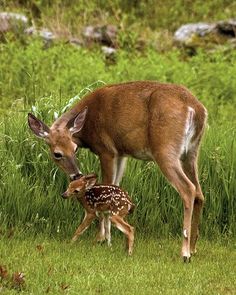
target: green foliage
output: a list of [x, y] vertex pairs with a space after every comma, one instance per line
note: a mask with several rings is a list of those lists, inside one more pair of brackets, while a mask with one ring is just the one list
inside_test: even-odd
[[[108, 66], [99, 50], [92, 50], [78, 49], [66, 44], [57, 44], [46, 50], [41, 42], [36, 40], [24, 46], [17, 42], [13, 42], [5, 44], [0, 44], [0, 92], [1, 104], [3, 108], [9, 107], [15, 101], [14, 108], [17, 104], [20, 109], [26, 109], [28, 105], [34, 105], [41, 96], [55, 100], [55, 109], [62, 108], [68, 99], [78, 93], [86, 86], [95, 82], [99, 79], [108, 83], [113, 83], [130, 80], [154, 80], [182, 84], [191, 89], [196, 96], [204, 103], [209, 110], [210, 120], [212, 120], [211, 115], [214, 114], [214, 120], [230, 115], [230, 120], [235, 119], [235, 108], [236, 84], [235, 80], [236, 72], [234, 65], [236, 58], [235, 52], [227, 53], [219, 51], [210, 54], [202, 52], [190, 59], [184, 60], [178, 51], [172, 51], [163, 55], [151, 49], [142, 54], [119, 50], [116, 64]], [[228, 121], [228, 116], [224, 119]]]
[[[234, 200], [236, 184], [235, 114], [236, 102], [236, 83], [235, 52], [228, 55], [219, 51], [209, 54], [201, 52], [193, 58], [186, 60], [176, 50], [162, 55], [150, 49], [145, 54], [135, 54], [122, 51], [118, 53], [117, 64], [107, 66], [99, 50], [91, 51], [58, 44], [46, 50], [41, 42], [36, 40], [22, 47], [17, 41], [0, 45], [0, 72], [2, 107], [0, 130], [0, 220], [6, 226], [20, 226], [24, 231], [37, 232], [42, 231], [49, 234], [55, 234], [59, 230], [66, 236], [71, 235], [78, 223], [82, 211], [76, 203], [63, 200], [60, 196], [68, 184], [64, 174], [57, 169], [49, 157], [47, 146], [34, 137], [27, 126], [27, 112], [32, 110], [49, 125], [68, 103], [70, 97], [81, 96], [86, 92], [103, 85], [98, 79], [107, 83], [114, 83], [131, 80], [156, 80], [184, 84], [205, 104], [209, 113], [209, 124], [202, 147], [199, 173], [206, 199], [202, 232], [209, 237], [221, 233], [235, 235], [236, 209]], [[153, 163], [130, 160], [122, 185], [131, 195], [138, 206], [131, 219], [136, 228], [165, 236], [180, 234], [182, 219], [182, 203], [176, 192], [166, 181]], [[98, 159], [88, 151], [82, 149], [78, 155], [82, 172], [99, 172]], [[12, 105], [10, 109], [5, 108]]]
[[168, 0], [164, 1], [158, 0], [105, 0], [100, 1], [94, 0], [90, 1], [82, 0], [59, 0], [55, 1], [43, 0], [32, 0], [24, 1], [2, 0], [4, 9], [8, 9], [13, 7], [21, 10], [25, 10], [28, 14], [35, 15], [35, 10], [41, 12], [42, 16], [42, 21], [47, 24], [52, 23], [50, 19], [55, 18], [58, 24], [58, 19], [61, 25], [66, 25], [74, 33], [83, 25], [99, 23], [114, 23], [120, 25], [124, 28], [133, 27], [142, 27], [144, 30], [147, 26], [155, 30], [162, 28], [167, 28], [173, 31], [179, 26], [187, 22], [212, 21], [225, 19], [235, 17], [234, 11], [236, 6], [234, 1], [226, 0], [213, 0], [209, 1], [197, 0], [193, 1], [185, 0]]

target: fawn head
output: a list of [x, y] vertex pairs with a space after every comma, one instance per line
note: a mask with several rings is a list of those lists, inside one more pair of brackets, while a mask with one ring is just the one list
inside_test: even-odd
[[75, 180], [70, 183], [67, 189], [62, 195], [62, 197], [66, 199], [75, 195], [78, 197], [79, 197], [83, 196], [86, 191], [90, 189], [96, 184], [97, 178], [95, 174], [89, 174], [91, 175], [81, 176], [80, 178]]
[[83, 127], [85, 120], [87, 112], [87, 106], [85, 109], [78, 113], [76, 117], [69, 121], [64, 120], [60, 124], [54, 123], [50, 129], [44, 122], [43, 122], [30, 113], [28, 115], [28, 123], [30, 128], [36, 136], [44, 140], [48, 145], [50, 149], [51, 155], [53, 160], [71, 179], [75, 179], [82, 174], [77, 166], [75, 154], [76, 154], [78, 147], [74, 135], [80, 131]]

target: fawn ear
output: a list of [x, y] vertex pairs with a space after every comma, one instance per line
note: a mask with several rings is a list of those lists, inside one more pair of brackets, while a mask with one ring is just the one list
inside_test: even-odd
[[92, 174], [85, 175], [85, 179], [88, 180], [92, 178], [96, 178], [97, 180], [97, 175], [94, 173], [90, 173]]
[[[83, 127], [85, 122], [86, 116], [88, 109], [88, 107], [84, 107], [86, 108], [80, 112], [79, 113], [75, 118], [73, 124], [74, 125], [70, 128], [69, 129], [72, 135], [75, 133], [79, 132]], [[69, 124], [70, 126], [70, 121]]]
[[97, 178], [95, 174], [91, 174], [86, 176], [85, 175], [86, 183], [86, 190], [90, 189], [96, 184], [97, 180]]
[[33, 115], [34, 114], [28, 113], [28, 124], [30, 128], [37, 137], [44, 138], [48, 137], [50, 129], [49, 128], [49, 127], [40, 120]]

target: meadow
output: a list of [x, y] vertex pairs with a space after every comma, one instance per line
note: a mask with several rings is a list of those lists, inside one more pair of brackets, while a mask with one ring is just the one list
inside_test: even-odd
[[[206, 221], [202, 226], [202, 233], [209, 237], [222, 233], [235, 236], [235, 167], [236, 163], [235, 148], [235, 102], [236, 84], [233, 78], [236, 74], [233, 64], [236, 58], [235, 53], [228, 56], [219, 52], [214, 54], [200, 53], [186, 62], [177, 51], [162, 55], [150, 50], [144, 55], [138, 55], [130, 60], [131, 53], [121, 52], [115, 65], [106, 66], [100, 51], [79, 50], [59, 44], [45, 51], [38, 40], [23, 48], [17, 43], [3, 44], [1, 58], [1, 92], [4, 100], [0, 130], [1, 138], [0, 160], [1, 164], [1, 223], [14, 226], [18, 225], [52, 233], [57, 231], [57, 227], [70, 229], [74, 228], [74, 216], [79, 214], [77, 206], [63, 201], [60, 196], [67, 184], [67, 180], [63, 173], [57, 169], [50, 159], [46, 145], [33, 136], [27, 125], [27, 114], [30, 110], [50, 126], [55, 116], [59, 116], [66, 107], [70, 107], [70, 100], [73, 95], [74, 104], [87, 92], [108, 83], [131, 80], [157, 80], [165, 82], [173, 82], [187, 86], [207, 107], [209, 114], [208, 124], [202, 146], [199, 162], [199, 174], [206, 200], [203, 217]], [[179, 234], [182, 220], [182, 204], [178, 195], [162, 176], [154, 163], [130, 160], [123, 181], [121, 185], [131, 194], [137, 205], [137, 209], [132, 218], [138, 228], [144, 226], [148, 232], [166, 236]], [[78, 155], [81, 170], [85, 173], [93, 171], [99, 174], [98, 158], [86, 150], [79, 150]]]
[[[137, 237], [133, 257], [128, 257], [124, 252], [124, 240], [119, 236], [115, 235], [113, 239], [113, 245], [111, 249], [104, 245], [96, 245], [92, 243], [94, 236], [86, 235], [75, 245], [70, 245], [67, 240], [50, 239], [40, 235], [36, 237], [26, 237], [4, 238], [0, 240], [0, 258], [5, 264], [8, 274], [1, 282], [3, 294], [58, 294], [159, 294], [214, 294], [234, 295], [236, 290], [235, 273], [235, 266], [232, 262], [236, 260], [235, 244], [223, 239], [213, 242], [203, 240], [199, 242], [200, 253], [194, 259], [193, 263], [186, 265], [179, 258], [179, 249], [180, 239], [159, 239], [152, 237], [144, 238], [140, 232]], [[25, 282], [18, 283], [11, 280], [11, 274], [21, 271]]]
[[[41, 39], [26, 37], [22, 40], [8, 33], [6, 42], [0, 44], [0, 265], [7, 269], [8, 273], [5, 278], [0, 267], [0, 290], [9, 295], [19, 292], [30, 294], [58, 293], [83, 294], [235, 294], [236, 222], [236, 79], [236, 53], [223, 46], [211, 51], [199, 50], [193, 57], [174, 47], [162, 52], [151, 46], [140, 52], [135, 47], [135, 33], [124, 30], [120, 37], [120, 46], [114, 63], [108, 62], [98, 46], [89, 49], [74, 47], [64, 42], [56, 42], [47, 49]], [[155, 80], [185, 85], [208, 109], [209, 116], [199, 159], [199, 177], [206, 200], [200, 230], [201, 234], [197, 254], [189, 265], [184, 265], [180, 258], [182, 215], [182, 203], [177, 193], [164, 178], [154, 163], [129, 159], [127, 167], [121, 186], [128, 191], [137, 207], [129, 219], [136, 229], [134, 257], [127, 257], [123, 247], [123, 237], [114, 231], [112, 249], [92, 243], [96, 228], [96, 224], [74, 245], [70, 245], [69, 241], [83, 215], [82, 210], [76, 202], [63, 200], [60, 195], [68, 185], [68, 179], [52, 162], [46, 145], [32, 134], [27, 125], [27, 113], [32, 112], [50, 126], [53, 120], [86, 94], [103, 85], [133, 80]], [[233, 4], [213, 1], [206, 8], [206, 14], [199, 8], [189, 17], [182, 12], [177, 22], [172, 22], [171, 18], [143, 18], [140, 6], [129, 14], [123, 1], [123, 14], [110, 14], [110, 21], [120, 17], [127, 28], [168, 27], [173, 29], [185, 20], [210, 19], [213, 7], [215, 17], [219, 19], [224, 15], [231, 16]], [[43, 5], [43, 1], [37, 1], [42, 5], [43, 21], [47, 25], [51, 24], [53, 11], [57, 12], [62, 28], [71, 17], [76, 23], [76, 14], [69, 4], [62, 15], [52, 6]], [[96, 172], [101, 180], [98, 158], [87, 150], [81, 149], [78, 153], [80, 168], [84, 173]], [[24, 272], [25, 284], [14, 284], [12, 277], [13, 272]], [[95, 2], [91, 1], [91, 7], [83, 14], [82, 23], [92, 19]], [[164, 13], [173, 2], [167, 1], [166, 7], [149, 13]], [[105, 1], [97, 10], [101, 13], [108, 8]], [[180, 11], [182, 1], [175, 1], [176, 12]], [[113, 0], [112, 12], [121, 3]], [[86, 6], [82, 0], [76, 10], [82, 9]], [[229, 10], [222, 11], [224, 4]], [[71, 23], [70, 30], [76, 30]]]

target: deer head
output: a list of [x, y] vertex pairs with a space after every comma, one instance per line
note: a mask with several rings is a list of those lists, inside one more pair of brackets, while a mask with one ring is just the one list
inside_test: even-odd
[[62, 197], [66, 199], [75, 195], [79, 196], [79, 197], [84, 195], [85, 191], [89, 190], [90, 189], [95, 185], [97, 180], [97, 176], [94, 174], [89, 174], [91, 175], [82, 176], [78, 179], [75, 180], [70, 183], [68, 188], [62, 195]]
[[50, 149], [51, 155], [54, 162], [72, 179], [75, 179], [82, 174], [81, 173], [77, 165], [75, 155], [78, 148], [74, 135], [80, 131], [83, 127], [85, 120], [87, 112], [87, 107], [76, 115], [73, 119], [57, 123], [57, 120], [50, 128], [43, 122], [30, 113], [28, 115], [28, 122], [29, 126], [35, 135], [40, 138], [44, 140], [48, 145]]

